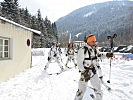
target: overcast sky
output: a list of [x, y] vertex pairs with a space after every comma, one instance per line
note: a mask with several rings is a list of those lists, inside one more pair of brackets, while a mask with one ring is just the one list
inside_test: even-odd
[[99, 2], [103, 2], [110, 1], [112, 0], [19, 0], [19, 5], [22, 7], [26, 7], [27, 5], [27, 7], [32, 14], [36, 14], [38, 9], [40, 9], [42, 14], [42, 17], [45, 18], [45, 16], [49, 16], [48, 17], [52, 22], [55, 21], [61, 17], [62, 17], [68, 14], [74, 10], [87, 5], [93, 4]]
[[[19, 0], [19, 4], [22, 9], [23, 6], [23, 8], [27, 7], [30, 12], [35, 15], [36, 14], [38, 9], [40, 9], [42, 14], [42, 17], [45, 18], [45, 16], [49, 16], [48, 17], [52, 22], [55, 21], [61, 17], [62, 17], [68, 14], [74, 10], [84, 6], [92, 4], [102, 2], [111, 1], [113, 0]], [[0, 1], [4, 1], [2, 0], [0, 0]]]

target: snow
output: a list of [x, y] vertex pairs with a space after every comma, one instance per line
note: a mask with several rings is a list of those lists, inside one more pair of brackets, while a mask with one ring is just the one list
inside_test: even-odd
[[111, 10], [114, 10], [114, 8], [111, 8]]
[[79, 33], [75, 35], [78, 39], [78, 36], [82, 34], [83, 33]]
[[38, 49], [35, 48], [33, 49], [32, 50], [32, 56], [44, 56], [45, 52], [46, 51], [42, 48], [36, 48]]
[[0, 19], [12, 24], [20, 27], [30, 31], [38, 34], [41, 34], [41, 32], [30, 28], [28, 28], [19, 24], [5, 18], [0, 16]]
[[[43, 55], [36, 55], [32, 57], [32, 68], [26, 70], [18, 75], [17, 75], [9, 80], [0, 84], [0, 100], [74, 100], [75, 94], [77, 90], [78, 86], [78, 82], [80, 75], [78, 71], [78, 69], [73, 68], [70, 70], [64, 72], [57, 76], [58, 75], [52, 75], [50, 76], [45, 73], [43, 69], [44, 68], [46, 63], [47, 63], [47, 57], [49, 49], [45, 49], [33, 49], [33, 52], [43, 52]], [[110, 84], [107, 83], [111, 88], [112, 89], [109, 93], [104, 86], [102, 86], [103, 94], [103, 100], [133, 100], [133, 73], [133, 62], [131, 59], [130, 61], [124, 60], [114, 60], [116, 61], [112, 61], [112, 70]], [[103, 59], [100, 63], [101, 67], [103, 71], [104, 79], [105, 83], [108, 79], [109, 68], [110, 66], [109, 64], [110, 60], [108, 59]], [[60, 71], [60, 69], [58, 65], [53, 61], [50, 65], [47, 71], [48, 73], [52, 73]], [[65, 53], [62, 57], [64, 64], [66, 60]], [[88, 88], [85, 95], [88, 96], [88, 91], [90, 92], [89, 88]], [[69, 66], [73, 67], [73, 63], [69, 63]], [[88, 99], [83, 99], [86, 100]]]
[[124, 1], [122, 4], [124, 7], [126, 5]]
[[83, 16], [84, 17], [88, 17], [95, 13], [95, 11], [92, 11], [88, 13]]
[[128, 51], [133, 48], [132, 44], [131, 46], [130, 44], [126, 49], [126, 51]]

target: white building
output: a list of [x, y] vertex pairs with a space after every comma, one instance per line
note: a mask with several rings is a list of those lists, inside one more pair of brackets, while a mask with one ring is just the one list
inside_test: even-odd
[[81, 47], [85, 45], [85, 42], [83, 41], [73, 41], [74, 44], [77, 48], [77, 46]]
[[12, 21], [6, 19], [2, 17], [0, 17], [0, 82], [5, 81], [28, 68], [30, 68], [31, 64], [32, 57], [31, 52], [31, 46], [33, 34], [41, 34], [41, 32], [39, 31], [34, 30], [23, 26]]

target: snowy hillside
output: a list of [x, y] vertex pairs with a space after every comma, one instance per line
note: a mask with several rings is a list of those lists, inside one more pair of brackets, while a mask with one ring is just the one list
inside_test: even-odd
[[[34, 55], [32, 58], [33, 62], [32, 67], [31, 69], [27, 69], [26, 71], [21, 73], [14, 78], [13, 78], [6, 82], [1, 83], [0, 86], [0, 100], [74, 100], [75, 94], [77, 90], [78, 86], [78, 82], [80, 74], [78, 73], [78, 69], [73, 68], [58, 75], [52, 75], [50, 76], [45, 73], [44, 74], [43, 67], [44, 69], [46, 62], [47, 64], [47, 58], [48, 50], [50, 49], [41, 49], [37, 50], [33, 50], [35, 57]], [[110, 86], [112, 90], [108, 91], [104, 86], [102, 86], [103, 94], [103, 100], [133, 100], [133, 73], [133, 63], [131, 59], [130, 61], [124, 60], [114, 60], [116, 61], [112, 61], [112, 70], [111, 83], [106, 85]], [[109, 59], [105, 59], [100, 62], [103, 71], [104, 79], [105, 83], [108, 79], [109, 65]], [[60, 69], [58, 65], [53, 61], [50, 65], [48, 69], [48, 73], [52, 73], [60, 71]], [[63, 55], [62, 57], [64, 64], [66, 60], [66, 59], [65, 55]], [[69, 64], [69, 66], [73, 67], [73, 64]], [[36, 51], [37, 52], [39, 51], [42, 53], [35, 53]], [[39, 54], [39, 56], [36, 55]]]
[[[56, 21], [57, 27], [59, 34], [63, 34], [63, 33], [67, 34], [68, 33], [72, 33], [72, 35], [73, 39], [77, 39], [75, 36], [76, 34], [80, 32], [81, 33], [86, 34], [90, 33], [94, 34], [98, 34], [99, 37], [101, 34], [105, 34], [107, 35], [111, 33], [115, 33], [121, 36], [121, 34], [124, 34], [125, 37], [122, 37], [122, 41], [120, 41], [124, 44], [126, 44], [127, 39], [124, 38], [129, 34], [129, 33], [125, 31], [132, 27], [132, 21], [131, 17], [133, 12], [133, 1], [109, 1], [111, 2], [100, 3], [86, 6], [78, 9], [63, 17]], [[81, 35], [78, 39], [83, 40], [84, 39], [84, 35]], [[125, 42], [125, 43], [122, 42], [126, 41]], [[129, 37], [128, 39], [130, 40]]]

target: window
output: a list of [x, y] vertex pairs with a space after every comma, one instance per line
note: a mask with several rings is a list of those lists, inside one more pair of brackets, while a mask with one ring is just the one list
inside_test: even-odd
[[9, 39], [5, 38], [1, 38], [0, 36], [0, 59], [5, 59], [9, 58]]

